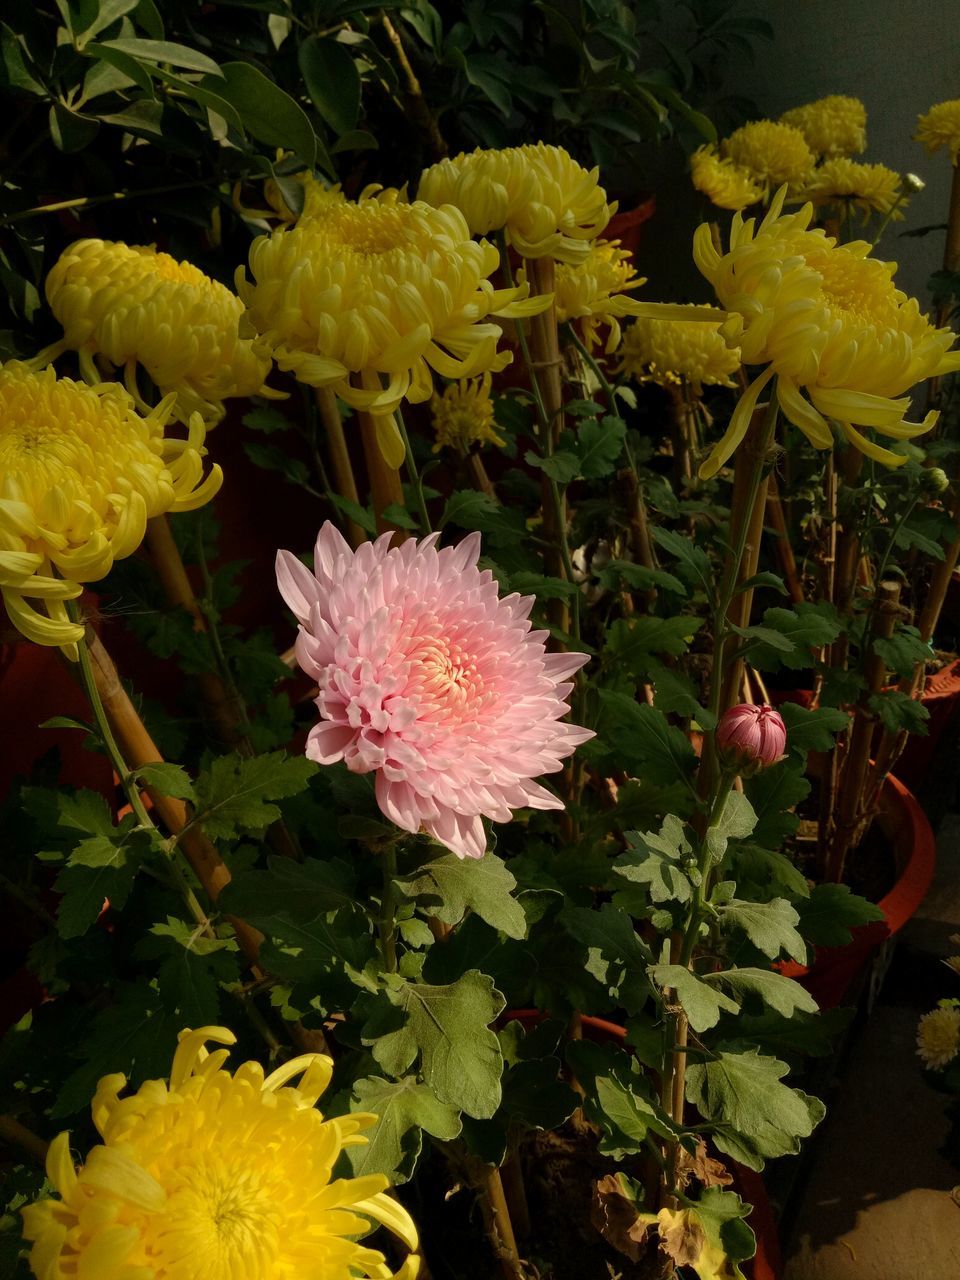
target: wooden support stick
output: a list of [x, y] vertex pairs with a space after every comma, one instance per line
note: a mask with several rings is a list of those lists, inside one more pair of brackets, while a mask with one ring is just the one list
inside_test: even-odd
[[[337, 492], [341, 496], [359, 505], [359, 497], [347, 441], [335, 394], [331, 388], [317, 388], [314, 392], [320, 420], [324, 429], [328, 456]], [[347, 537], [354, 550], [366, 539], [366, 532], [352, 520], [348, 520]]]

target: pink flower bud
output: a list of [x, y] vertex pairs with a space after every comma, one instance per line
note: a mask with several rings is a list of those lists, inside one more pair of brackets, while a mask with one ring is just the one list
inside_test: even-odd
[[716, 730], [716, 743], [722, 759], [731, 767], [736, 767], [740, 773], [758, 771], [775, 763], [783, 757], [786, 741], [786, 727], [779, 713], [768, 705], [740, 704], [730, 709], [722, 717]]

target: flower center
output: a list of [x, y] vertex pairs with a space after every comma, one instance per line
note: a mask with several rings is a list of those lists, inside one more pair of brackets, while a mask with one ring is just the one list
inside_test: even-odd
[[170, 1275], [177, 1276], [176, 1261], [194, 1263], [208, 1280], [245, 1280], [263, 1272], [265, 1259], [275, 1252], [278, 1244], [278, 1199], [255, 1172], [243, 1167], [201, 1165], [184, 1172], [182, 1185], [169, 1203], [169, 1219], [173, 1229], [167, 1234], [167, 1256], [172, 1265]]
[[403, 212], [397, 207], [382, 206], [357, 208], [349, 205], [337, 205], [325, 220], [325, 229], [332, 238], [344, 247], [366, 256], [378, 256], [397, 249], [405, 240]]
[[828, 249], [820, 253], [807, 253], [807, 262], [821, 276], [820, 291], [824, 302], [838, 318], [871, 327], [884, 328], [897, 327], [896, 293], [882, 262], [862, 259], [838, 249]]

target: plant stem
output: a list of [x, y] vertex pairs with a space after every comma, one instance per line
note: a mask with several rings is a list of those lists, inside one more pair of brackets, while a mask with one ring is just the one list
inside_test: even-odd
[[0, 1114], [0, 1138], [6, 1142], [14, 1144], [26, 1152], [42, 1167], [45, 1163], [50, 1143], [35, 1134], [14, 1117], [7, 1114]]
[[425, 499], [421, 477], [416, 463], [410, 438], [401, 412], [398, 408], [395, 414], [397, 426], [404, 444], [406, 465], [409, 477], [414, 490], [422, 527], [421, 532], [424, 536], [432, 531], [432, 526]]
[[382, 956], [385, 969], [388, 973], [397, 973], [396, 924], [396, 891], [394, 882], [397, 874], [397, 858], [395, 845], [391, 844], [382, 852], [382, 861], [383, 887], [378, 927]]

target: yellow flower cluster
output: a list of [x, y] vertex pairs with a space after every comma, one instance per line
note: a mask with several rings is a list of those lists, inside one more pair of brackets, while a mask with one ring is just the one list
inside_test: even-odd
[[135, 366], [141, 364], [162, 394], [176, 392], [175, 415], [184, 423], [197, 411], [211, 425], [222, 417], [224, 398], [272, 393], [263, 385], [272, 363], [263, 343], [241, 335], [244, 324], [242, 303], [232, 292], [197, 269], [149, 246], [134, 246], [88, 238], [69, 245], [46, 279], [46, 299], [65, 332], [61, 347], [80, 352], [82, 371], [90, 382], [100, 381], [92, 357], [99, 354], [125, 371], [128, 389], [146, 409], [137, 392]]
[[917, 1053], [922, 1059], [926, 1067], [932, 1070], [941, 1070], [952, 1062], [960, 1052], [960, 1008], [955, 1001], [943, 1001], [940, 1006], [920, 1018], [917, 1030]]
[[555, 299], [558, 321], [563, 322], [580, 320], [584, 345], [591, 350], [599, 341], [599, 328], [605, 325], [610, 329], [604, 349], [609, 355], [620, 342], [620, 319], [637, 314], [641, 304], [628, 296], [628, 292], [642, 286], [647, 280], [636, 275], [631, 252], [620, 248], [618, 241], [598, 240], [592, 245], [586, 258], [576, 266], [558, 263], [555, 278]]
[[[740, 365], [740, 350], [729, 347], [719, 329], [727, 317], [718, 309], [716, 321], [672, 319], [643, 316], [626, 329], [617, 355], [619, 359], [618, 373], [642, 382], [651, 381], [663, 386], [676, 385], [685, 380], [697, 396], [705, 385], [736, 386], [733, 377]], [[689, 307], [701, 317], [706, 308]]]
[[608, 204], [596, 168], [586, 171], [561, 147], [539, 143], [498, 150], [478, 150], [441, 161], [424, 171], [419, 183], [418, 198], [434, 206], [452, 205], [462, 212], [473, 235], [485, 235], [503, 229], [507, 243], [525, 258], [551, 257], [574, 266], [590, 253], [590, 243], [603, 232], [617, 206]]
[[491, 444], [501, 448], [507, 442], [497, 433], [491, 391], [491, 374], [484, 374], [482, 378], [465, 380], [449, 384], [441, 395], [434, 395], [431, 404], [431, 413], [436, 442], [432, 452], [438, 452], [445, 446], [453, 447], [462, 453], [467, 453], [473, 444]]
[[765, 195], [784, 184], [793, 189], [801, 187], [807, 180], [815, 162], [815, 158], [802, 133], [790, 125], [767, 120], [760, 120], [743, 125], [723, 141], [721, 148], [724, 158], [748, 172], [756, 183], [763, 189]]
[[[70, 1155], [68, 1133], [61, 1134], [51, 1146], [46, 1169], [60, 1199], [46, 1199], [23, 1210], [25, 1238], [32, 1243], [30, 1265], [39, 1280], [244, 1280], [391, 1280], [414, 1280], [419, 1268], [417, 1232], [406, 1210], [384, 1193], [389, 1181], [381, 1175], [334, 1179], [332, 1171], [344, 1147], [367, 1141], [358, 1132], [376, 1122], [374, 1115], [350, 1114], [326, 1121], [314, 1105], [331, 1080], [332, 1059], [312, 1053], [292, 1060], [266, 1077], [258, 1062], [246, 1062], [232, 1075], [223, 1067], [228, 1050], [206, 1051], [205, 1040], [231, 1046], [236, 1038], [223, 1027], [207, 1027], [181, 1033], [169, 1081], [148, 1081], [134, 1094], [120, 1098], [127, 1081], [121, 1074], [102, 1078], [93, 1102], [93, 1120], [102, 1138], [77, 1172]], [[372, 1222], [387, 1226], [411, 1252], [395, 1277], [382, 1254], [355, 1239], [370, 1233]]]
[[861, 210], [865, 221], [872, 210], [895, 220], [904, 218], [901, 210], [907, 201], [899, 174], [882, 164], [860, 163], [842, 157], [827, 160], [814, 171], [802, 195], [817, 205], [828, 204], [855, 207]]
[[699, 147], [690, 159], [692, 180], [694, 188], [704, 194], [718, 207], [738, 211], [761, 200], [764, 195], [764, 188], [754, 178], [749, 170], [719, 156], [714, 146]]
[[789, 110], [780, 117], [781, 122], [800, 130], [814, 155], [828, 157], [843, 157], [861, 153], [866, 149], [866, 110], [862, 101], [853, 97], [841, 95], [831, 95]]
[[960, 353], [951, 351], [955, 336], [951, 330], [935, 328], [912, 300], [892, 284], [896, 266], [871, 258], [869, 244], [857, 242], [839, 246], [820, 229], [809, 229], [814, 209], [809, 203], [790, 215], [781, 213], [787, 188], [782, 188], [760, 226], [735, 214], [727, 254], [717, 252], [708, 225], [700, 226], [694, 240], [694, 259], [729, 315], [721, 331], [730, 345], [741, 346], [743, 363], [767, 366], [740, 400], [729, 427], [700, 472], [706, 478], [716, 473], [742, 440], [762, 389], [776, 376], [776, 397], [786, 417], [803, 431], [818, 449], [833, 446], [830, 420], [836, 421], [847, 440], [870, 457], [892, 467], [906, 460], [863, 435], [864, 427], [896, 440], [908, 440], [932, 428], [938, 415], [929, 413], [922, 423], [907, 422], [908, 392], [917, 382], [960, 369]]
[[956, 165], [960, 149], [960, 98], [936, 104], [918, 118], [917, 131], [914, 136], [914, 140], [920, 142], [930, 154], [946, 146], [949, 150], [952, 162]]
[[404, 398], [418, 403], [431, 398], [434, 371], [451, 380], [504, 369], [512, 354], [497, 350], [502, 331], [491, 316], [516, 318], [541, 312], [550, 299], [527, 299], [527, 287], [495, 289], [489, 278], [499, 266], [499, 253], [493, 244], [473, 241], [463, 214], [449, 205], [437, 209], [421, 201], [406, 203], [397, 192], [370, 188], [355, 203], [334, 195], [292, 226], [258, 238], [250, 248], [250, 281], [238, 270], [237, 287], [252, 320], [268, 344], [279, 367], [311, 386], [332, 388], [343, 400], [388, 422]]
[[164, 512], [192, 510], [208, 501], [221, 486], [222, 472], [217, 465], [202, 479], [205, 426], [198, 414], [191, 419], [187, 439], [172, 439], [163, 433], [174, 399], [171, 395], [146, 416], [140, 416], [126, 390], [111, 382], [93, 387], [56, 376], [52, 368], [38, 372], [18, 361], [0, 366], [0, 588], [10, 621], [29, 639], [46, 646], [63, 646], [72, 658], [83, 628], [69, 620], [64, 602], [80, 594], [79, 584], [103, 579], [115, 561], [131, 555], [143, 540], [147, 520]]

